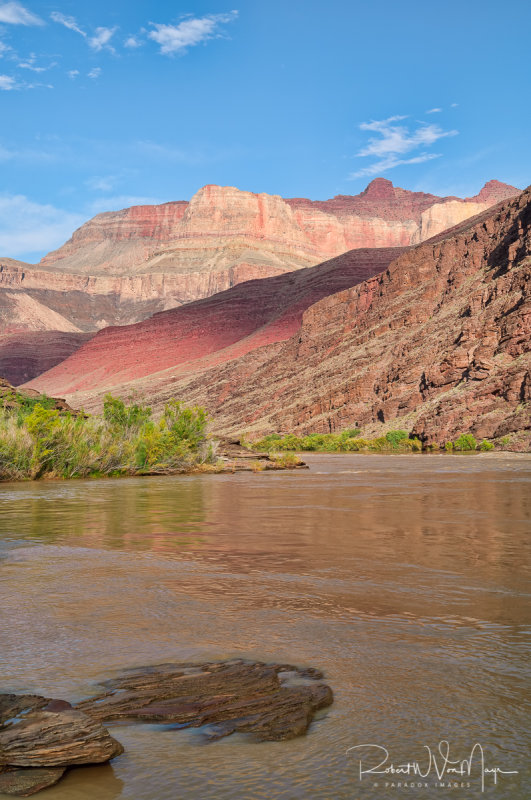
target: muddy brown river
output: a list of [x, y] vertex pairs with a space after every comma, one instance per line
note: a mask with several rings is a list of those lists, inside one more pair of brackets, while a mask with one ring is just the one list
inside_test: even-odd
[[409, 456], [309, 455], [310, 471], [36, 483], [0, 484], [0, 691], [29, 691], [76, 701], [95, 692], [95, 683], [125, 668], [174, 660], [212, 660], [237, 656], [320, 667], [335, 693], [335, 703], [315, 720], [307, 736], [286, 742], [250, 743], [240, 734], [207, 745], [200, 729], [161, 731], [156, 725], [111, 726], [126, 752], [107, 766], [75, 769], [57, 786], [37, 796], [45, 800], [317, 800], [473, 798], [528, 799], [531, 793], [526, 773], [529, 750], [529, 686], [531, 456], [489, 454]]

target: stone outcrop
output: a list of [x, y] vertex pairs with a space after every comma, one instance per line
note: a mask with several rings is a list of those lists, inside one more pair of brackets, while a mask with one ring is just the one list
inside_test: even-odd
[[[28, 399], [37, 403], [41, 399], [39, 391], [29, 388], [16, 388], [0, 376], [0, 407], [9, 410], [20, 408], [21, 403]], [[46, 407], [63, 413], [67, 413], [75, 416], [81, 413], [70, 407], [64, 399], [46, 396], [45, 401]]]
[[41, 768], [8, 768], [0, 766], [0, 795], [4, 795], [22, 797], [27, 797], [56, 784], [64, 775], [66, 768], [61, 767]]
[[489, 208], [491, 204], [487, 203], [477, 203], [469, 202], [467, 204], [454, 200], [431, 205], [427, 210], [422, 212], [419, 228], [412, 238], [411, 244], [417, 244], [431, 238], [444, 231], [453, 227], [463, 221], [482, 212]]
[[319, 670], [283, 664], [269, 664], [236, 659], [228, 661], [201, 663], [178, 663], [131, 669], [103, 684], [104, 692], [73, 706], [65, 700], [53, 700], [37, 695], [0, 694], [0, 794], [26, 797], [57, 783], [70, 766], [103, 763], [123, 753], [123, 748], [103, 726], [102, 722], [139, 723], [156, 723], [169, 731], [200, 726], [206, 740], [214, 741], [238, 731], [257, 741], [281, 741], [304, 735], [313, 721], [315, 712], [332, 704], [333, 694]]
[[[213, 362], [199, 358], [180, 371], [166, 370], [123, 385], [124, 392], [134, 388], [145, 394], [155, 406], [171, 395], [206, 405], [215, 420], [215, 428], [220, 432], [327, 431], [359, 426], [366, 431], [405, 427], [419, 435], [426, 444], [442, 444], [464, 432], [499, 441], [502, 446], [525, 450], [531, 439], [529, 404], [531, 393], [530, 361], [531, 189], [517, 197], [415, 247], [404, 250], [381, 274], [316, 302], [304, 311], [300, 325], [286, 343], [271, 343], [247, 352]], [[69, 361], [72, 369], [80, 349], [67, 363], [40, 378], [42, 387], [52, 391], [55, 377], [61, 386]], [[98, 390], [75, 396], [75, 403], [99, 405]], [[67, 378], [74, 387], [73, 370]]]
[[96, 697], [80, 703], [76, 707], [98, 722], [120, 721], [169, 724], [178, 727], [209, 727], [203, 732], [211, 741], [237, 732], [247, 733], [257, 741], [276, 741], [290, 739], [306, 733], [316, 711], [333, 703], [333, 695], [330, 687], [321, 682], [322, 674], [313, 668], [301, 669], [291, 665], [250, 662], [237, 659], [231, 661], [197, 664], [166, 664], [155, 667], [135, 669], [103, 684], [106, 691]]
[[[325, 201], [312, 201], [299, 198], [284, 200], [279, 196], [246, 192], [231, 187], [205, 186], [190, 200], [151, 206], [139, 206], [96, 216], [80, 228], [65, 245], [44, 257], [39, 265], [26, 264], [7, 258], [0, 259], [0, 335], [10, 342], [12, 335], [25, 331], [59, 331], [70, 334], [95, 332], [103, 327], [133, 323], [170, 308], [218, 293], [245, 281], [277, 275], [317, 264], [353, 248], [406, 246], [476, 213], [478, 203], [485, 206], [519, 191], [499, 182], [489, 182], [475, 199], [444, 198], [394, 187], [390, 181], [379, 177], [358, 196], [341, 196]], [[28, 379], [49, 367], [37, 346], [33, 352], [21, 349], [19, 371]], [[441, 203], [445, 206], [444, 213], [433, 210]], [[9, 372], [12, 381], [19, 376]]]

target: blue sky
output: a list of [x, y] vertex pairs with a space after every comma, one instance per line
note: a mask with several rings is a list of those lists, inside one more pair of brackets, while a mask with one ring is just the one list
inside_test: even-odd
[[485, 181], [493, 177], [523, 187], [531, 182], [528, 36], [531, 25], [530, 0], [465, 0], [428, 3], [423, 0], [289, 0], [206, 2], [155, 0], [50, 0], [0, 1], [0, 254], [33, 261], [68, 238], [74, 228], [96, 213], [139, 203], [187, 199], [207, 182], [235, 186], [242, 189], [318, 199], [360, 192], [373, 177], [383, 175], [404, 188], [464, 196], [475, 195]]

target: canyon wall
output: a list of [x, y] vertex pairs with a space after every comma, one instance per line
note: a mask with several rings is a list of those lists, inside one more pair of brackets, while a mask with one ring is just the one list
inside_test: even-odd
[[[215, 429], [224, 433], [281, 431], [322, 432], [360, 426], [367, 433], [402, 427], [419, 435], [426, 443], [442, 444], [464, 432], [500, 441], [515, 450], [528, 448], [531, 442], [530, 402], [531, 398], [531, 189], [413, 248], [405, 248], [382, 272], [350, 288], [323, 297], [303, 311], [299, 325], [287, 341], [266, 341], [253, 350], [218, 353], [215, 361], [198, 353], [194, 360], [176, 368], [165, 363], [162, 370], [132, 380], [127, 377], [120, 387], [123, 393], [135, 389], [157, 408], [171, 396], [205, 405], [213, 416]], [[69, 401], [97, 409], [103, 392], [76, 383], [86, 368], [79, 356], [98, 341], [116, 334], [102, 332], [64, 363], [32, 383], [35, 388], [57, 394], [66, 388]], [[158, 348], [170, 352], [177, 344], [166, 334], [158, 340]], [[122, 330], [122, 352], [135, 338]]]
[[[8, 336], [25, 331], [54, 330], [66, 333], [91, 333], [108, 326], [133, 323], [170, 308], [218, 293], [245, 281], [274, 276], [315, 265], [353, 248], [406, 246], [422, 240], [492, 204], [496, 198], [515, 194], [517, 189], [491, 180], [474, 199], [444, 198], [394, 187], [391, 182], [379, 177], [357, 196], [340, 196], [323, 202], [299, 198], [284, 200], [279, 196], [246, 192], [231, 187], [205, 186], [190, 200], [151, 206], [141, 206], [100, 214], [78, 229], [64, 246], [44, 257], [38, 266], [0, 258], [0, 335], [8, 349]], [[21, 372], [36, 375], [45, 368], [36, 354]], [[29, 339], [20, 352], [21, 359], [29, 355]], [[4, 376], [13, 382], [16, 376], [11, 372]], [[71, 347], [76, 347], [76, 338], [70, 337]]]

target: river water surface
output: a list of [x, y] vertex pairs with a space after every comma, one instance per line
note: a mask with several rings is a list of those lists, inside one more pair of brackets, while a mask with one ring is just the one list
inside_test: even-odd
[[[175, 660], [212, 660], [237, 656], [320, 667], [335, 693], [335, 703], [313, 724], [308, 735], [288, 742], [255, 744], [238, 735], [206, 745], [199, 730], [159, 731], [154, 725], [110, 728], [126, 749], [110, 766], [73, 769], [59, 785], [39, 795], [44, 800], [300, 800], [340, 800], [402, 798], [528, 798], [531, 793], [525, 774], [528, 754], [526, 676], [529, 663], [529, 538], [531, 514], [531, 457], [523, 455], [424, 456], [311, 455], [309, 471], [14, 484], [0, 484], [0, 691], [31, 691], [75, 701], [96, 692], [95, 683], [129, 667]], [[483, 745], [486, 766], [518, 774], [485, 774], [483, 793], [479, 760], [475, 757], [471, 777], [438, 780], [434, 768], [427, 777], [359, 774], [360, 757], [365, 770], [378, 763], [381, 749], [348, 749], [366, 743], [388, 749], [388, 765], [418, 761], [426, 772], [429, 746], [442, 764], [437, 746], [447, 739], [452, 760], [468, 758], [475, 743]]]

